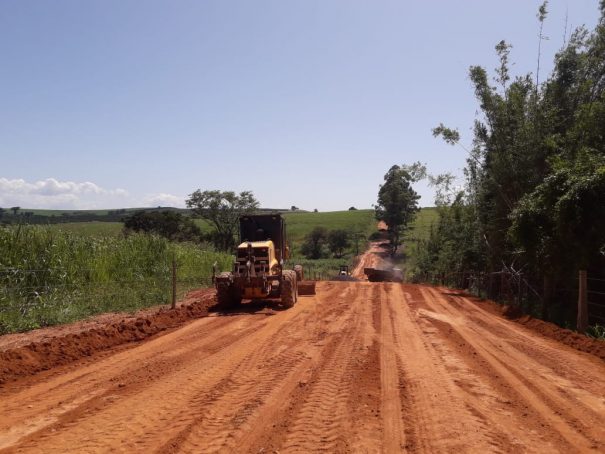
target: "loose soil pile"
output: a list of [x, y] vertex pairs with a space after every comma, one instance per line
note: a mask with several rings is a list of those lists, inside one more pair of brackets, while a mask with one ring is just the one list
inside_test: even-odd
[[545, 337], [553, 339], [577, 350], [591, 354], [605, 361], [605, 341], [592, 338], [571, 330], [563, 328], [555, 324], [531, 317], [527, 315], [522, 315], [518, 309], [511, 306], [499, 304], [490, 300], [484, 300], [457, 290], [441, 289], [450, 293], [465, 297], [467, 299], [483, 309], [516, 322], [533, 331]]
[[528, 316], [524, 316], [514, 320], [517, 322], [544, 336], [551, 338], [576, 349], [593, 355], [605, 360], [605, 341], [594, 339], [570, 330], [562, 328], [556, 325]]
[[118, 322], [109, 323], [98, 327], [68, 334], [43, 340], [0, 352], [0, 384], [61, 365], [67, 364], [76, 360], [125, 343], [141, 341], [160, 332], [180, 325], [187, 321], [207, 315], [209, 307], [215, 304], [214, 292], [204, 289], [189, 293], [184, 301], [175, 309], [162, 308], [146, 315], [135, 318], [125, 318]]

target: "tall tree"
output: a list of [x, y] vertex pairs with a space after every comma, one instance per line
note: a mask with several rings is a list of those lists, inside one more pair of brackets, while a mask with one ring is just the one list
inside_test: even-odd
[[350, 246], [349, 235], [347, 231], [340, 229], [336, 229], [330, 231], [327, 238], [328, 242], [328, 246], [333, 255], [337, 258], [341, 258], [344, 253], [344, 250]]
[[237, 194], [232, 191], [226, 191], [212, 190], [202, 191], [198, 189], [190, 195], [186, 202], [187, 207], [191, 209], [197, 215], [211, 223], [215, 229], [214, 242], [216, 247], [227, 252], [235, 247], [235, 238], [238, 228], [238, 221], [240, 216], [253, 213], [259, 208], [259, 203], [255, 198], [251, 191], [244, 191]]
[[418, 201], [420, 197], [413, 189], [411, 184], [414, 180], [414, 176], [410, 172], [408, 166], [403, 166], [393, 165], [384, 176], [384, 183], [380, 186], [377, 203], [375, 206], [375, 215], [377, 220], [385, 222], [388, 230], [391, 241], [391, 255], [395, 254], [400, 244], [402, 234], [413, 220], [417, 211], [419, 210]]

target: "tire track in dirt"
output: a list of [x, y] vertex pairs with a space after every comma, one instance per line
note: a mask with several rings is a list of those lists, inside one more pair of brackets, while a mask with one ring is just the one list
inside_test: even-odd
[[[504, 401], [522, 401], [524, 405], [521, 409], [521, 417], [534, 425], [536, 432], [543, 432], [548, 427], [553, 433], [548, 438], [559, 438], [558, 444], [552, 445], [553, 451], [565, 446], [564, 450], [571, 449], [589, 450], [598, 448], [599, 444], [598, 440], [603, 440], [605, 433], [602, 423], [605, 415], [605, 402], [597, 400], [583, 391], [577, 391], [588, 398], [573, 399], [573, 404], [556, 389], [558, 383], [565, 381], [560, 375], [541, 366], [530, 357], [507, 345], [508, 338], [513, 337], [519, 329], [510, 323], [507, 336], [494, 336], [489, 329], [494, 324], [502, 326], [503, 321], [496, 319], [490, 323], [489, 318], [485, 319], [483, 324], [469, 324], [459, 305], [452, 304], [435, 289], [425, 288], [422, 292], [428, 305], [437, 313], [445, 313], [452, 317], [444, 319], [463, 341], [472, 347], [474, 351], [492, 371], [490, 375], [505, 381], [509, 396]], [[573, 394], [577, 387], [571, 381], [562, 386]], [[520, 437], [527, 438], [526, 427], [518, 427]], [[468, 303], [467, 308], [476, 312], [475, 306]], [[532, 342], [542, 341], [534, 336]], [[595, 426], [595, 422], [600, 420], [601, 424]], [[592, 405], [584, 405], [588, 400]]]
[[384, 432], [383, 437], [383, 449], [388, 452], [397, 452], [405, 446], [405, 436], [402, 417], [400, 390], [400, 365], [397, 360], [398, 340], [395, 336], [395, 330], [392, 306], [398, 304], [398, 301], [387, 298], [384, 286], [381, 286], [379, 300], [381, 316], [380, 331], [381, 346], [380, 353], [381, 388], [382, 415]]
[[[274, 416], [273, 425], [268, 432], [256, 437], [255, 443], [245, 444], [248, 452], [290, 452], [327, 451], [379, 452], [381, 427], [378, 418], [380, 410], [380, 395], [375, 386], [380, 375], [378, 348], [372, 301], [367, 299], [371, 291], [376, 292], [371, 286], [359, 288], [359, 284], [338, 283], [340, 287], [346, 288], [339, 301], [329, 301], [339, 318], [325, 325], [325, 330], [320, 330], [314, 343], [322, 348], [310, 367], [302, 377], [286, 401], [282, 400], [281, 408]], [[364, 419], [364, 424], [357, 423]]]
[[[232, 375], [231, 386], [224, 389], [219, 398], [213, 400], [212, 405], [207, 402], [200, 406], [200, 412], [195, 421], [165, 447], [173, 450], [177, 449], [189, 452], [214, 452], [227, 449], [234, 449], [235, 443], [242, 449], [253, 442], [253, 436], [241, 441], [245, 430], [250, 428], [252, 419], [259, 421], [262, 428], [263, 421], [268, 421], [277, 410], [270, 404], [276, 400], [276, 395], [287, 396], [290, 390], [296, 386], [297, 378], [312, 360], [312, 350], [296, 344], [306, 341], [314, 343], [315, 339], [305, 334], [304, 327], [307, 323], [308, 318], [299, 317], [291, 324], [282, 326], [282, 332], [272, 336], [288, 340], [288, 345], [281, 345], [276, 349], [274, 342], [266, 341], [261, 344], [260, 350], [239, 367]], [[313, 310], [306, 310], [307, 314], [313, 317]], [[327, 318], [329, 314], [323, 313], [319, 317]], [[257, 421], [253, 426], [258, 431], [259, 425]]]
[[257, 452], [537, 452], [602, 451], [605, 438], [605, 366], [596, 359], [557, 344], [483, 310], [461, 296], [430, 287], [368, 282], [321, 282], [314, 297], [303, 297], [291, 310], [260, 313], [256, 310], [201, 319], [130, 348], [38, 374], [0, 388], [0, 446], [7, 448], [3, 452]]
[[360, 325], [361, 320], [358, 313], [361, 300], [358, 296], [345, 306], [341, 325], [334, 330], [337, 335], [332, 342], [335, 347], [326, 349], [324, 358], [316, 373], [307, 395], [296, 417], [289, 426], [287, 436], [284, 442], [283, 449], [288, 452], [308, 452], [319, 449], [325, 452], [331, 452], [343, 450], [347, 445], [346, 439], [343, 435], [343, 429], [346, 424], [346, 408], [352, 385], [350, 371], [355, 351], [362, 343]]
[[[104, 408], [89, 417], [80, 418], [63, 425], [60, 435], [60, 440], [55, 449], [60, 452], [65, 443], [71, 444], [82, 437], [82, 433], [91, 434], [94, 439], [103, 440], [102, 433], [121, 434], [120, 437], [110, 436], [109, 441], [133, 450], [141, 450], [156, 446], [161, 435], [157, 433], [157, 429], [170, 422], [171, 431], [179, 432], [193, 418], [198, 408], [206, 402], [206, 390], [220, 389], [221, 394], [227, 393], [236, 385], [232, 378], [225, 381], [225, 377], [233, 377], [240, 367], [247, 368], [263, 351], [255, 351], [259, 341], [276, 333], [285, 326], [265, 323], [252, 328], [246, 338], [241, 337], [234, 343], [208, 356], [203, 354], [199, 357], [190, 353], [184, 368], [172, 374], [170, 379], [145, 383], [145, 387], [140, 387], [131, 395], [125, 395], [118, 401], [113, 401]], [[147, 394], [167, 397], [156, 405], [152, 415], [147, 410]], [[44, 440], [45, 452], [53, 451], [52, 439]], [[295, 318], [296, 313], [283, 314]], [[240, 345], [243, 339], [247, 339], [246, 345]], [[68, 429], [73, 428], [77, 429], [73, 433]], [[141, 410], [133, 414], [133, 409]], [[125, 434], [123, 427], [129, 428]]]
[[[403, 420], [408, 422], [406, 448], [411, 451], [430, 452], [445, 452], [473, 450], [495, 452], [507, 452], [515, 447], [505, 432], [492, 429], [481, 413], [477, 413], [470, 408], [451, 377], [450, 372], [439, 349], [440, 341], [431, 325], [425, 323], [406, 302], [415, 300], [412, 295], [404, 296], [403, 286], [394, 284], [385, 284], [390, 297], [399, 303], [391, 306], [395, 335], [398, 345], [397, 351], [400, 359], [402, 376], [399, 381], [405, 383], [407, 406], [403, 410], [406, 415]], [[469, 426], [475, 428], [472, 432], [468, 430]]]
[[[427, 309], [422, 308], [418, 310], [419, 323], [424, 326], [424, 334], [432, 336], [431, 346], [442, 361], [448, 380], [453, 386], [453, 392], [457, 399], [461, 401], [468, 414], [474, 418], [475, 422], [469, 426], [487, 435], [488, 442], [492, 447], [490, 451], [508, 452], [521, 450], [525, 452], [541, 452], [544, 448], [532, 449], [522, 444], [520, 440], [530, 441], [530, 445], [541, 446], [542, 440], [531, 431], [527, 431], [527, 424], [513, 426], [511, 417], [513, 408], [514, 400], [506, 396], [509, 389], [494, 385], [494, 375], [483, 373], [486, 369], [486, 365], [477, 360], [477, 352], [472, 349], [465, 351], [463, 347], [465, 343], [446, 323], [439, 319], [427, 317]], [[518, 421], [522, 421], [528, 414], [524, 408], [522, 413], [518, 413]], [[409, 298], [415, 292], [411, 289]]]
[[[154, 342], [140, 345], [137, 349], [138, 359], [137, 363], [125, 373], [119, 372], [132, 362], [132, 353], [128, 350], [105, 359], [98, 363], [87, 364], [80, 369], [71, 370], [73, 366], [66, 366], [67, 372], [54, 378], [60, 372], [55, 370], [48, 381], [31, 388], [17, 384], [14, 391], [9, 389], [3, 396], [3, 409], [7, 414], [18, 415], [10, 419], [0, 420], [0, 448], [6, 445], [9, 440], [14, 440], [43, 429], [56, 430], [57, 424], [70, 421], [79, 416], [78, 407], [96, 405], [106, 400], [109, 404], [116, 392], [122, 396], [135, 389], [137, 384], [137, 377], [144, 376], [147, 381], [155, 379], [166, 379], [166, 374], [150, 373], [150, 370], [172, 370], [176, 365], [175, 361], [169, 362], [163, 358], [161, 345], [170, 342], [180, 334], [186, 333], [190, 328], [185, 326], [180, 332], [167, 334]], [[233, 329], [228, 326], [233, 320], [208, 320], [208, 323], [201, 322], [205, 325], [198, 328], [202, 335], [215, 331], [219, 335], [228, 333]], [[216, 339], [209, 337], [202, 340], [201, 347], [215, 343]], [[7, 437], [1, 433], [12, 425], [12, 437]], [[36, 403], [27, 407], [27, 411], [22, 412], [23, 402]], [[126, 388], [124, 384], [133, 384], [135, 388]], [[28, 423], [16, 430], [20, 423], [25, 421]], [[33, 380], [25, 380], [26, 383]]]

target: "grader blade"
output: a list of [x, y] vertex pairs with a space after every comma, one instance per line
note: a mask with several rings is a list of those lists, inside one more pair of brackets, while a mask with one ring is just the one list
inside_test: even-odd
[[306, 280], [298, 282], [298, 294], [302, 296], [313, 295], [317, 294], [316, 293], [315, 289], [316, 285], [316, 281], [309, 280]]

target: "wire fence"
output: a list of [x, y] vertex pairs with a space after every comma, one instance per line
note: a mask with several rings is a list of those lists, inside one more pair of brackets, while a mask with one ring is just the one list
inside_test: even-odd
[[129, 312], [146, 307], [172, 304], [181, 299], [191, 290], [212, 286], [211, 273], [205, 268], [188, 265], [180, 265], [175, 262], [158, 264], [157, 266], [137, 269], [130, 268], [122, 273], [100, 273], [98, 269], [75, 269], [56, 267], [45, 269], [27, 269], [11, 267], [0, 268], [0, 334], [71, 322], [93, 315], [106, 312]]
[[587, 283], [587, 287], [586, 292], [587, 296], [588, 316], [589, 324], [594, 324], [605, 325], [605, 279], [600, 277], [591, 277], [590, 275], [586, 277]]
[[[95, 268], [52, 267], [31, 269], [14, 267], [0, 267], [0, 334], [72, 322], [92, 315], [109, 312], [130, 312], [147, 307], [161, 305], [174, 305], [192, 290], [213, 287], [212, 272], [205, 267], [179, 263], [174, 261], [147, 267], [108, 271]], [[304, 271], [306, 280], [326, 280], [338, 275], [338, 266], [324, 264], [314, 265], [304, 264]]]

